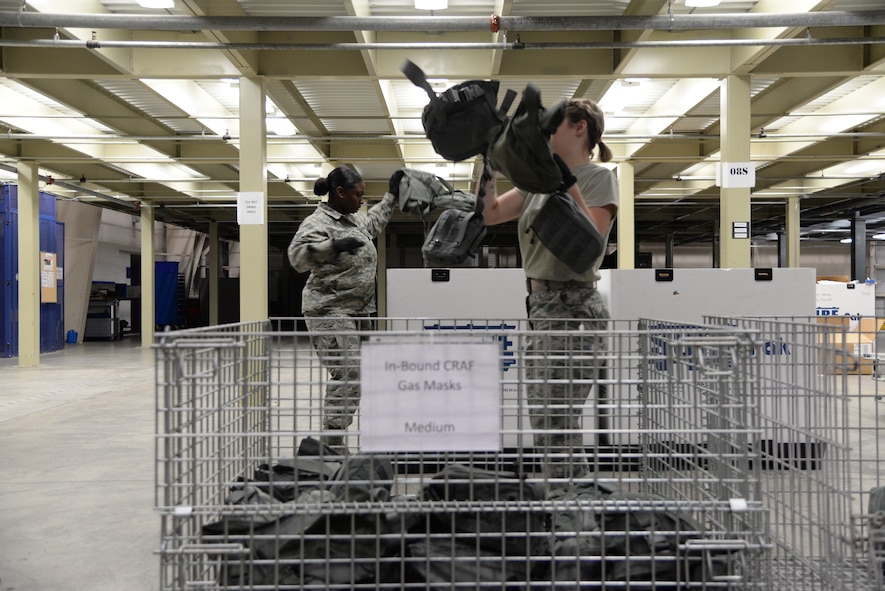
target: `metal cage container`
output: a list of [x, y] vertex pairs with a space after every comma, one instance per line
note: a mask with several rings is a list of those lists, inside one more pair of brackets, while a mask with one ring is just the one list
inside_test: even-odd
[[[156, 507], [161, 517], [161, 590], [206, 589], [772, 589], [771, 526], [761, 492], [765, 468], [756, 331], [725, 326], [694, 326], [654, 320], [614, 321], [562, 331], [532, 332], [523, 321], [379, 318], [372, 329], [322, 335], [361, 342], [355, 355], [315, 347], [293, 318], [164, 333], [155, 346], [157, 365]], [[337, 401], [351, 406], [353, 421], [346, 431], [326, 429], [327, 396], [343, 387], [359, 393]]]

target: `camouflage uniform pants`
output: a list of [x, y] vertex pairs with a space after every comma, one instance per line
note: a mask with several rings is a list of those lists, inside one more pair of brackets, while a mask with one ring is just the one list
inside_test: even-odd
[[310, 335], [311, 342], [319, 358], [321, 364], [329, 373], [323, 409], [323, 428], [345, 430], [353, 421], [353, 416], [359, 406], [360, 392], [360, 331], [372, 330], [373, 322], [371, 318], [305, 318], [305, 322]]
[[[527, 350], [526, 374], [530, 381], [527, 388], [530, 420], [533, 431], [535, 447], [541, 454], [545, 476], [549, 478], [579, 478], [593, 474], [585, 453], [581, 426], [583, 407], [604, 363], [604, 357], [598, 355], [604, 348], [605, 342], [601, 332], [607, 327], [608, 310], [600, 295], [594, 288], [575, 288], [532, 292], [526, 300], [532, 332], [528, 337]], [[550, 331], [570, 331], [560, 336]]]

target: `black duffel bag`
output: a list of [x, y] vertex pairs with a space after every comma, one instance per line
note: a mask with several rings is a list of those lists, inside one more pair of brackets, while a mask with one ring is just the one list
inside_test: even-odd
[[548, 531], [545, 512], [539, 508], [526, 505], [517, 509], [506, 507], [507, 502], [520, 502], [543, 501], [546, 496], [546, 489], [541, 482], [528, 481], [515, 472], [486, 470], [459, 464], [450, 464], [425, 484], [420, 494], [422, 499], [433, 501], [470, 501], [470, 508], [451, 512], [440, 511], [431, 514], [435, 533], [449, 532], [456, 538], [459, 534], [470, 534], [478, 539], [479, 547], [507, 556], [534, 557], [546, 541]]
[[401, 69], [410, 80], [428, 94], [430, 101], [423, 111], [422, 120], [426, 135], [431, 142], [436, 153], [449, 160], [457, 162], [486, 152], [490, 143], [499, 133], [506, 119], [506, 113], [515, 97], [514, 91], [508, 91], [500, 107], [496, 106], [499, 81], [471, 80], [458, 84], [437, 95], [428, 82], [424, 72], [415, 64], [407, 59]]
[[591, 268], [596, 260], [604, 253], [605, 241], [593, 222], [578, 205], [571, 196], [561, 191], [557, 191], [551, 194], [538, 197], [545, 200], [541, 208], [529, 225], [544, 247], [576, 273], [583, 273]]

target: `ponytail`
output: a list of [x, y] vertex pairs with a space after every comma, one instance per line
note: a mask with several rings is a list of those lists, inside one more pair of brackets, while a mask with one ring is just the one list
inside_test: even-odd
[[601, 162], [608, 162], [612, 159], [613, 155], [610, 148], [601, 140], [597, 144], [599, 150], [598, 157]]
[[613, 157], [611, 149], [600, 139], [605, 129], [604, 114], [599, 105], [590, 99], [582, 98], [580, 99], [573, 99], [568, 102], [566, 109], [566, 116], [572, 124], [576, 124], [580, 121], [586, 121], [588, 128], [588, 149], [592, 155], [594, 149], [598, 147], [598, 155], [601, 162], [609, 162]]

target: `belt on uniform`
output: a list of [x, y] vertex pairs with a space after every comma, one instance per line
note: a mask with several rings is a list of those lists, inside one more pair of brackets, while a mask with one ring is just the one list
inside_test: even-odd
[[532, 293], [542, 291], [552, 291], [573, 288], [596, 288], [596, 282], [568, 281], [563, 282], [557, 281], [531, 279], [527, 278], [526, 283], [528, 293]]

